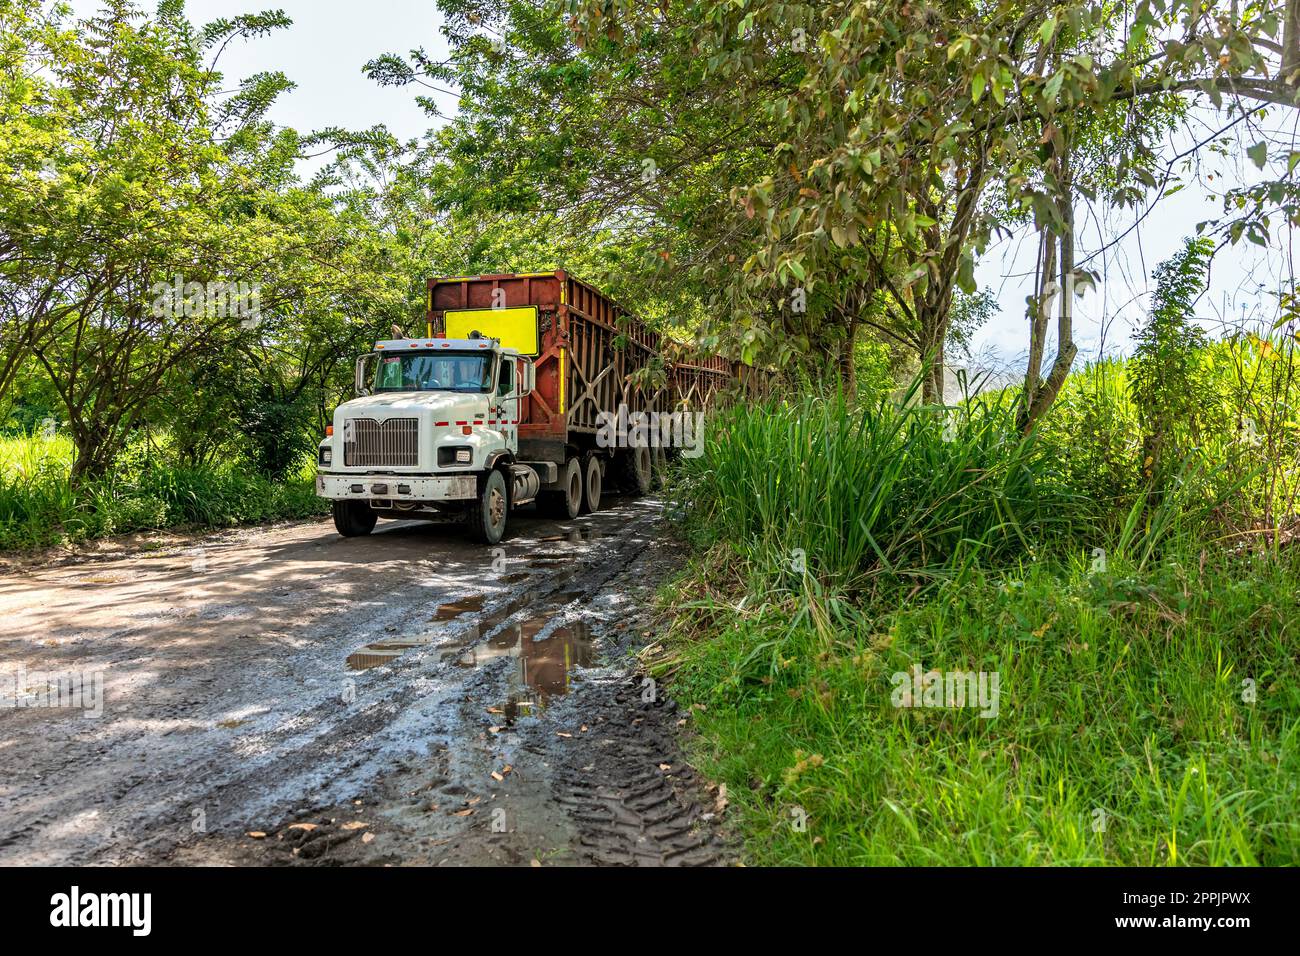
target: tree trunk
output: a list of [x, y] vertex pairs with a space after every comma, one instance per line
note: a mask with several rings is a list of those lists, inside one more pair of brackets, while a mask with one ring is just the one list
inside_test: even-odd
[[927, 383], [927, 390], [929, 394], [926, 401], [931, 404], [945, 404], [945, 362], [944, 345], [941, 339], [934, 347], [932, 363], [930, 367]]
[[1287, 0], [1284, 17], [1280, 79], [1284, 82], [1288, 82], [1293, 74], [1300, 69], [1300, 0]]
[[1073, 339], [1073, 308], [1075, 296], [1074, 221], [1071, 167], [1069, 153], [1069, 136], [1064, 135], [1065, 149], [1058, 161], [1057, 174], [1061, 192], [1057, 200], [1061, 233], [1057, 239], [1059, 246], [1059, 302], [1057, 316], [1058, 350], [1052, 367], [1045, 381], [1032, 383], [1032, 400], [1025, 403], [1021, 423], [1022, 431], [1030, 430], [1056, 400], [1072, 367], [1078, 351]]
[[921, 340], [923, 348], [920, 356], [923, 369], [923, 389], [922, 396], [924, 404], [942, 404], [944, 400], [944, 339], [947, 329], [947, 304], [926, 301], [918, 304], [916, 312], [921, 328]]
[[79, 487], [104, 477], [112, 464], [112, 455], [101, 434], [94, 430], [74, 429], [73, 440], [76, 453], [70, 472], [70, 480], [73, 485]]
[[840, 361], [840, 375], [845, 397], [852, 401], [857, 395], [855, 352], [856, 331], [858, 323], [858, 316], [856, 311], [851, 311], [847, 317], [845, 337], [841, 346]]
[[1060, 236], [1060, 287], [1057, 326], [1058, 330], [1058, 350], [1052, 367], [1046, 379], [1035, 390], [1032, 402], [1028, 404], [1024, 420], [1023, 430], [1027, 431], [1032, 428], [1056, 400], [1072, 367], [1078, 351], [1072, 335], [1072, 317], [1074, 294], [1073, 212], [1067, 218], [1066, 235]]
[[1056, 260], [1057, 238], [1049, 229], [1042, 229], [1040, 235], [1040, 246], [1037, 267], [1036, 290], [1033, 311], [1030, 317], [1030, 344], [1024, 388], [1017, 424], [1022, 431], [1030, 426], [1029, 414], [1041, 386], [1041, 373], [1046, 344], [1047, 330], [1054, 301], [1053, 291], [1056, 287]]

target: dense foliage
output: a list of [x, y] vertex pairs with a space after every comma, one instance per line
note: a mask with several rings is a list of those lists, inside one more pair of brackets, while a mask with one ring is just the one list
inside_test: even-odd
[[[1295, 864], [1300, 858], [1300, 827], [1291, 811], [1300, 778], [1300, 674], [1296, 666], [1300, 437], [1296, 341], [1274, 335], [1188, 347], [1177, 333], [1193, 248], [1161, 269], [1162, 294], [1137, 358], [1084, 368], [1069, 378], [1053, 411], [1028, 439], [1010, 427], [999, 397], [979, 396], [943, 419], [927, 408], [846, 407], [810, 400], [735, 410], [715, 421], [702, 458], [687, 462], [676, 495], [698, 557], [670, 592], [674, 638], [650, 662], [692, 706], [698, 758], [713, 779], [724, 782], [752, 857], [766, 863], [958, 865], [1124, 864]], [[959, 706], [899, 706], [897, 674], [997, 674], [1000, 695], [995, 713]], [[1148, 376], [1151, 361], [1183, 371], [1163, 383]], [[1167, 461], [1154, 472], [1154, 445]]]

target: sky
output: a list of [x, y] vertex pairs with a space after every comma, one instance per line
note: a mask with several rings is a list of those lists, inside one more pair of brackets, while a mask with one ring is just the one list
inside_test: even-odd
[[[1264, 131], [1292, 133], [1277, 118], [1260, 126], [1242, 124], [1228, 136], [1230, 145], [1222, 156], [1202, 149], [1197, 162], [1187, 169], [1182, 161], [1174, 165], [1187, 186], [1152, 205], [1149, 199], [1136, 209], [1098, 210], [1083, 202], [1076, 208], [1077, 261], [1096, 253], [1086, 267], [1101, 274], [1099, 284], [1075, 302], [1075, 339], [1083, 358], [1131, 353], [1134, 334], [1149, 312], [1155, 285], [1152, 274], [1158, 265], [1183, 249], [1186, 240], [1196, 237], [1199, 222], [1217, 223], [1224, 218], [1222, 190], [1259, 181], [1262, 176], [1245, 157], [1244, 150], [1262, 137]], [[1196, 304], [1196, 321], [1217, 338], [1243, 326], [1255, 329], [1277, 318], [1277, 292], [1292, 283], [1291, 253], [1292, 231], [1283, 224], [1273, 229], [1273, 246], [1265, 250], [1244, 240], [1235, 246], [1225, 245], [1213, 258], [1207, 289]], [[1022, 364], [1027, 345], [1026, 296], [1032, 293], [1036, 237], [1019, 234], [992, 247], [977, 269], [977, 282], [996, 294], [1001, 314], [981, 330], [974, 343], [975, 366], [995, 369]], [[1229, 119], [1206, 110], [1194, 110], [1185, 126], [1171, 135], [1164, 154], [1176, 158], [1226, 124]]]
[[[332, 125], [361, 130], [381, 123], [401, 139], [419, 137], [431, 127], [428, 116], [416, 105], [414, 89], [380, 88], [361, 73], [363, 63], [384, 52], [401, 54], [422, 45], [437, 59], [447, 48], [439, 30], [440, 16], [432, 0], [188, 0], [187, 13], [197, 23], [268, 8], [282, 8], [295, 22], [290, 28], [229, 46], [219, 65], [232, 82], [256, 71], [281, 70], [298, 86], [275, 103], [270, 119], [303, 132]], [[1101, 284], [1076, 302], [1076, 341], [1084, 358], [1131, 351], [1132, 335], [1150, 306], [1155, 266], [1180, 250], [1201, 220], [1218, 221], [1223, 204], [1207, 194], [1220, 186], [1245, 181], [1252, 172], [1241, 151], [1258, 137], [1242, 125], [1240, 145], [1223, 158], [1210, 158], [1198, 172], [1214, 176], [1164, 199], [1134, 227], [1139, 211], [1129, 210], [1099, 214], [1080, 208], [1080, 250], [1085, 256], [1127, 230], [1128, 234], [1090, 265], [1103, 273]], [[1034, 237], [1021, 234], [998, 243], [984, 256], [977, 270], [977, 282], [995, 294], [1000, 310], [974, 337], [971, 360], [955, 359], [957, 363], [1004, 373], [1022, 365], [1027, 343], [1025, 298], [1033, 289]], [[1290, 231], [1279, 229], [1274, 237], [1280, 245], [1266, 251], [1245, 243], [1222, 250], [1215, 258], [1209, 288], [1197, 305], [1197, 319], [1216, 335], [1245, 317], [1260, 320], [1276, 313], [1276, 293], [1290, 278]], [[1167, 146], [1172, 157], [1207, 136], [1213, 116], [1199, 113]], [[455, 97], [418, 90], [435, 97], [446, 114], [455, 111]], [[71, 0], [78, 15], [95, 11], [98, 0]]]

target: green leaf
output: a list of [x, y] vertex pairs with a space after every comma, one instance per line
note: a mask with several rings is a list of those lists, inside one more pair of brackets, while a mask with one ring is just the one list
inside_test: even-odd
[[977, 104], [982, 97], [987, 82], [986, 78], [982, 73], [978, 73], [972, 79], [972, 102]]
[[957, 277], [957, 285], [965, 294], [974, 295], [977, 290], [977, 285], [974, 270], [974, 259], [972, 255], [966, 254], [961, 257]]
[[1054, 100], [1058, 95], [1061, 89], [1065, 76], [1064, 71], [1058, 71], [1048, 80], [1045, 86], [1044, 93], [1045, 97], [1049, 100]]
[[1263, 169], [1268, 159], [1268, 144], [1264, 140], [1246, 149], [1246, 154], [1254, 163], [1259, 169]]

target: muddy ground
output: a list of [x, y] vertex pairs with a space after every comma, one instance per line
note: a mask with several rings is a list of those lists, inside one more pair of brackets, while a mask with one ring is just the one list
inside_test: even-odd
[[[712, 865], [732, 858], [719, 836], [719, 800], [683, 761], [679, 741], [690, 725], [661, 690], [636, 673], [634, 654], [654, 638], [653, 592], [682, 559], [664, 530], [657, 500], [613, 499], [604, 511], [568, 523], [519, 513], [499, 550], [468, 543], [456, 528], [415, 522], [382, 522], [370, 538], [341, 539], [327, 520], [160, 541], [40, 566], [9, 566], [0, 577], [0, 864], [547, 865], [575, 864]], [[64, 679], [61, 700], [46, 690]]]

